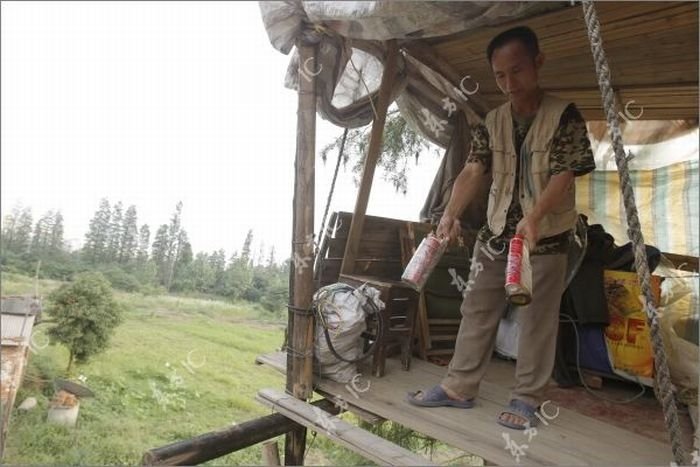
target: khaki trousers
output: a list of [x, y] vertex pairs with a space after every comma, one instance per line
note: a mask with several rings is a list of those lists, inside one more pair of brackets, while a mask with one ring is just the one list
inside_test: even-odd
[[[462, 316], [455, 347], [455, 351], [447, 372], [441, 383], [464, 398], [477, 397], [479, 385], [485, 373], [494, 349], [499, 322], [503, 315], [507, 305], [504, 286], [505, 280], [506, 254], [494, 255], [482, 242], [477, 241], [472, 259], [467, 292], [460, 308]], [[551, 375], [554, 366], [559, 317], [560, 300], [564, 290], [567, 261], [566, 255], [531, 255], [533, 281], [532, 302], [518, 311], [519, 337], [516, 370], [516, 383], [511, 393], [511, 399], [515, 398], [536, 406], [542, 402], [542, 395]]]

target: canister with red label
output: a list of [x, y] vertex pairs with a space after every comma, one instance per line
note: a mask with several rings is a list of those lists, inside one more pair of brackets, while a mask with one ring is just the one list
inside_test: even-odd
[[431, 233], [423, 239], [417, 249], [407, 266], [401, 278], [402, 280], [413, 288], [418, 291], [422, 289], [447, 248], [448, 242], [448, 238], [440, 238]]
[[507, 298], [510, 303], [517, 306], [523, 306], [529, 304], [532, 299], [532, 270], [529, 255], [529, 250], [526, 239], [521, 235], [515, 235], [510, 242], [506, 270], [505, 290]]

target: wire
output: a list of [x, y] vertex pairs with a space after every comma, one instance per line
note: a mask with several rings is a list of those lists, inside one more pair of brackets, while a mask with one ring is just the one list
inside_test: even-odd
[[[314, 310], [317, 314], [322, 327], [323, 327], [325, 339], [329, 349], [334, 356], [341, 361], [348, 363], [357, 363], [371, 356], [378, 342], [382, 341], [385, 333], [385, 325], [383, 316], [372, 300], [367, 299], [362, 306], [365, 312], [376, 319], [377, 323], [377, 332], [375, 336], [373, 341], [360, 357], [353, 359], [348, 359], [338, 354], [332, 343], [328, 326], [326, 322], [323, 310], [324, 306], [332, 305], [332, 303], [327, 297], [328, 293], [334, 295], [340, 292], [349, 292], [353, 294], [359, 291], [361, 294], [365, 283], [357, 289], [347, 284], [338, 283], [333, 285], [332, 289], [326, 288], [317, 296], [312, 305]], [[369, 306], [369, 311], [364, 307]]]
[[317, 431], [312, 431], [313, 435], [311, 441], [308, 446], [302, 460], [302, 463], [305, 464], [305, 460], [311, 449], [317, 436]]
[[565, 317], [572, 325], [574, 330], [576, 341], [576, 368], [581, 383], [586, 390], [588, 392], [594, 396], [603, 400], [610, 402], [622, 404], [630, 403], [643, 395], [646, 391], [646, 387], [635, 377], [635, 382], [641, 387], [641, 391], [637, 394], [629, 399], [619, 400], [605, 397], [593, 391], [586, 383], [581, 371], [580, 358], [580, 340], [578, 331], [575, 320], [569, 315], [561, 312], [560, 317]]

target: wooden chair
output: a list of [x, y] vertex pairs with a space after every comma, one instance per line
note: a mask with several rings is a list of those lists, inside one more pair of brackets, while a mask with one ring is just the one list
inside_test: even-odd
[[[450, 357], [453, 353], [457, 334], [461, 321], [461, 316], [459, 309], [462, 297], [451, 276], [450, 269], [467, 281], [469, 273], [469, 261], [467, 248], [450, 246], [447, 250], [419, 296], [416, 324], [417, 352], [421, 359], [441, 356]], [[431, 232], [432, 226], [427, 223], [406, 222], [405, 226], [400, 232], [402, 264], [405, 268], [422, 240]], [[446, 305], [451, 308], [446, 309]]]

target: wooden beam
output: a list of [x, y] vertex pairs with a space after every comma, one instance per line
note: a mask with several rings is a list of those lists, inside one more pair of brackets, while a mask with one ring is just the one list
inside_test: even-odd
[[[196, 465], [254, 445], [281, 435], [300, 425], [279, 413], [275, 413], [216, 431], [206, 433], [190, 439], [173, 443], [146, 451], [142, 458], [142, 465]], [[338, 413], [339, 409], [330, 401], [323, 399], [311, 404], [330, 413]]]
[[[287, 345], [292, 350], [288, 352], [286, 390], [301, 400], [307, 400], [312, 393], [313, 366], [313, 317], [310, 313], [313, 291], [313, 264], [308, 264], [313, 255], [315, 159], [316, 87], [315, 70], [316, 46], [298, 41], [297, 46], [299, 53], [299, 77], [297, 121], [297, 138], [295, 162], [295, 178], [293, 208], [293, 231], [292, 254], [293, 261], [290, 270], [290, 297], [291, 305], [288, 315], [289, 331]], [[285, 437], [285, 465], [302, 465], [306, 442], [306, 428], [300, 427], [290, 431]]]
[[425, 466], [434, 465], [427, 459], [380, 437], [348, 423], [341, 419], [286, 394], [272, 389], [262, 389], [256, 398], [260, 402], [272, 407], [279, 412], [301, 424], [308, 426], [318, 433], [380, 465], [405, 466], [421, 465]]
[[375, 106], [376, 112], [371, 131], [369, 144], [355, 206], [341, 269], [341, 273], [352, 274], [354, 270], [367, 207], [374, 173], [380, 152], [387, 110], [390, 103], [391, 94], [397, 70], [398, 54], [398, 46], [395, 40], [387, 41], [387, 55], [380, 85], [377, 102]]

